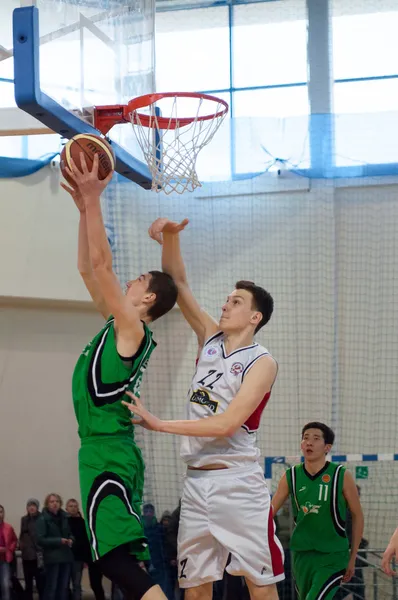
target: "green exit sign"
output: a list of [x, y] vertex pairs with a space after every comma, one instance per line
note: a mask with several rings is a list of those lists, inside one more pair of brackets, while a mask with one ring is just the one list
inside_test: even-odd
[[368, 479], [368, 467], [366, 466], [357, 466], [355, 471], [356, 479]]

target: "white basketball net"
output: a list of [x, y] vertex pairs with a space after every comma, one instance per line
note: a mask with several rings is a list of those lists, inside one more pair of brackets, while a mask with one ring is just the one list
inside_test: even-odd
[[[172, 129], [170, 127], [176, 120], [184, 118], [179, 113], [178, 108], [185, 103], [186, 110], [186, 98], [176, 97], [168, 98], [170, 107], [167, 111], [168, 126], [164, 128], [165, 124], [163, 115], [162, 130], [159, 126], [157, 110], [162, 101], [156, 102], [147, 108], [146, 116], [149, 117], [150, 127], [142, 125], [138, 110], [129, 114], [136, 137], [149, 168], [152, 178], [152, 190], [158, 192], [163, 191], [166, 195], [174, 192], [181, 194], [187, 191], [192, 191], [201, 185], [196, 172], [196, 162], [199, 152], [210, 142], [223, 121], [226, 115], [215, 116], [225, 108], [220, 102], [211, 101], [201, 98], [190, 98], [191, 103], [197, 103], [196, 114], [193, 122], [187, 125], [177, 123], [177, 127]], [[210, 120], [200, 120], [200, 115], [215, 113]], [[206, 114], [204, 110], [204, 104], [207, 110]]]

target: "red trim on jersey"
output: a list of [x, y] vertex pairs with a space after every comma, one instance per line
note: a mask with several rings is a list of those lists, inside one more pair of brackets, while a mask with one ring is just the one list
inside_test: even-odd
[[260, 424], [262, 413], [266, 406], [268, 402], [272, 392], [267, 392], [263, 399], [254, 412], [250, 416], [246, 422], [244, 423], [243, 427], [249, 431], [247, 432], [253, 432], [258, 430]]
[[281, 550], [277, 544], [275, 540], [275, 525], [273, 515], [273, 510], [271, 505], [269, 512], [268, 519], [268, 544], [270, 552], [273, 574], [275, 577], [284, 574], [283, 555]]

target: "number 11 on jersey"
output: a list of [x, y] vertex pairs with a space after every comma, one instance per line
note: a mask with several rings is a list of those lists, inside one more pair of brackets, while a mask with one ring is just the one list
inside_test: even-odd
[[320, 484], [319, 487], [319, 495], [318, 500], [321, 501], [327, 501], [328, 497], [328, 489], [329, 489], [328, 485], [322, 484]]

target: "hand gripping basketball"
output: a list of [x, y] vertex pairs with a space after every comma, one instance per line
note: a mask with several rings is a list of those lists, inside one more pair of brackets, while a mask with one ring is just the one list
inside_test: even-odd
[[70, 179], [74, 182], [74, 190], [77, 188], [82, 197], [95, 196], [100, 196], [102, 192], [111, 180], [113, 175], [113, 171], [110, 172], [106, 178], [101, 180], [98, 176], [99, 162], [99, 158], [98, 153], [94, 155], [91, 172], [88, 168], [84, 154], [81, 152], [80, 159], [81, 171], [77, 166], [72, 158], [69, 159], [70, 168], [65, 167], [65, 170]]

